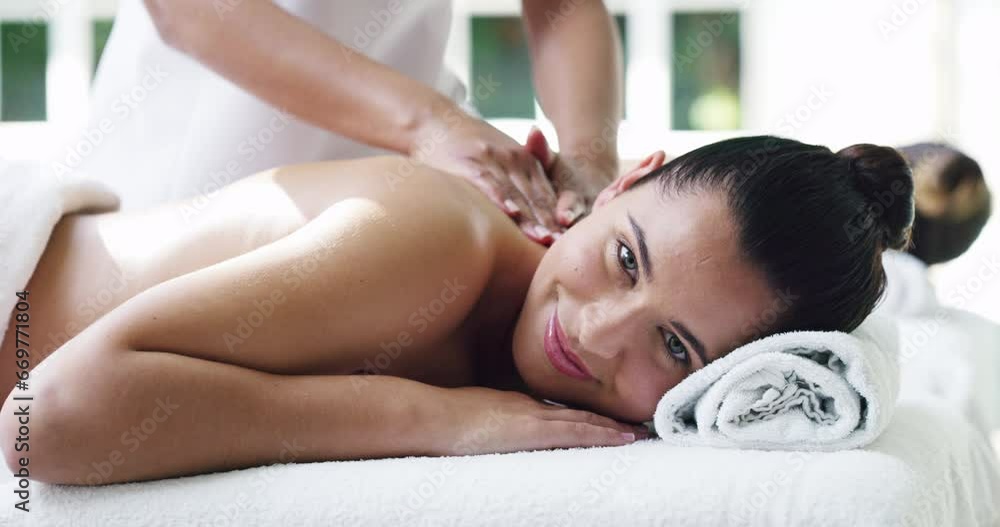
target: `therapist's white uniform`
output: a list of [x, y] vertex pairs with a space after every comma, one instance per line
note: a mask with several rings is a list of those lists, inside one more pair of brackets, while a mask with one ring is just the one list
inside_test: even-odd
[[[108, 184], [121, 194], [123, 210], [145, 207], [171, 200], [214, 193], [218, 186], [278, 165], [320, 160], [377, 155], [386, 151], [365, 146], [308, 124], [265, 103], [197, 62], [162, 42], [141, 0], [123, 0], [95, 79], [89, 129], [110, 130], [76, 168]], [[318, 0], [279, 0], [275, 3], [355, 50], [432, 87], [463, 104], [466, 88], [442, 63], [451, 21], [451, 3], [446, 0], [422, 0], [416, 3], [399, 0], [350, 1]]]

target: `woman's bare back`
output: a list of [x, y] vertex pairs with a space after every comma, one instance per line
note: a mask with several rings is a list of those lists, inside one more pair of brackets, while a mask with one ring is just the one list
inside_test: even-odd
[[[207, 188], [206, 193], [146, 210], [66, 216], [57, 226], [30, 283], [32, 367], [109, 312], [160, 284], [265, 247], [309, 225], [317, 235], [315, 248], [285, 244], [282, 253], [281, 287], [251, 300], [243, 314], [222, 327], [201, 324], [228, 353], [214, 358], [278, 373], [351, 373], [359, 370], [405, 376], [433, 384], [458, 385], [469, 382], [473, 366], [464, 352], [473, 336], [462, 324], [484, 289], [498, 243], [541, 253], [498, 211], [466, 183], [401, 158], [389, 157], [285, 167], [246, 178], [222, 189]], [[285, 331], [271, 319], [276, 311], [295, 312], [297, 305], [317, 305], [307, 297], [320, 290], [315, 281], [329, 279], [316, 269], [335, 260], [322, 257], [345, 242], [376, 245], [364, 228], [380, 215], [386, 218], [391, 233], [404, 218], [411, 229], [433, 227], [433, 232], [411, 230], [407, 237], [438, 238], [458, 235], [454, 242], [478, 247], [455, 248], [455, 257], [466, 259], [451, 278], [442, 266], [431, 288], [401, 287], [390, 302], [411, 307], [404, 319], [388, 320], [358, 301], [361, 311], [329, 304], [330, 325], [339, 319], [359, 333], [379, 335], [378, 346], [353, 353], [333, 353], [307, 358], [273, 348], [266, 353], [246, 344], [268, 331], [290, 347], [306, 336]], [[201, 291], [202, 298], [177, 299], [191, 314], [204, 312], [212, 302], [245, 301], [254, 275], [247, 275], [239, 288]], [[398, 286], [432, 277], [412, 274], [422, 271], [411, 248], [401, 247], [390, 279]], [[390, 277], [367, 274], [364, 268], [345, 269], [362, 281], [384, 281]], [[13, 356], [13, 340], [10, 334], [3, 344], [3, 356]], [[152, 308], [157, 304], [137, 298], [132, 304]], [[3, 386], [8, 394], [14, 380], [12, 372]], [[437, 227], [425, 220], [432, 212], [440, 223]], [[240, 349], [257, 349], [259, 353], [240, 353]], [[191, 354], [206, 353], [203, 346]], [[467, 283], [473, 275], [477, 283]]]

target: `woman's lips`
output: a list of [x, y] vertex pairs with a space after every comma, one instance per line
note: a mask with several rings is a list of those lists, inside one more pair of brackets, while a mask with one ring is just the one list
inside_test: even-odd
[[553, 313], [546, 327], [543, 343], [545, 354], [555, 369], [566, 375], [577, 379], [586, 380], [594, 379], [581, 359], [575, 355], [566, 343], [567, 339], [559, 323], [558, 316], [558, 310], [554, 308]]

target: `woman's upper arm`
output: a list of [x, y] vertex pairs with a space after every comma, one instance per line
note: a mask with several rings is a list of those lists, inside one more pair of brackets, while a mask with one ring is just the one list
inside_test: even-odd
[[282, 373], [320, 370], [340, 361], [351, 362], [384, 342], [393, 341], [415, 311], [440, 295], [443, 286], [458, 284], [462, 290], [421, 338], [431, 339], [454, 330], [475, 303], [488, 277], [491, 256], [469, 223], [454, 215], [459, 208], [427, 207], [415, 218], [403, 207], [385, 207], [376, 199], [357, 197], [341, 200], [291, 234], [252, 251], [156, 285], [120, 306], [107, 317], [131, 349], [179, 353]]

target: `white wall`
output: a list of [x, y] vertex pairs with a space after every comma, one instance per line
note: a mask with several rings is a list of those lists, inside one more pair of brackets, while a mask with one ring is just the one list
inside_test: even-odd
[[[675, 154], [724, 137], [748, 133], [769, 132], [839, 148], [859, 141], [898, 145], [919, 140], [944, 139], [954, 143], [980, 162], [996, 196], [1000, 196], [1000, 149], [995, 147], [1000, 112], [997, 101], [1000, 87], [1000, 9], [997, 0], [639, 0], [605, 0], [613, 11], [643, 13], [628, 22], [632, 65], [644, 64], [644, 68], [633, 68], [626, 85], [630, 108], [644, 108], [636, 114], [654, 117], [622, 123], [619, 149], [623, 158], [636, 158], [658, 148]], [[742, 97], [745, 129], [731, 132], [677, 132], [666, 129], [665, 88], [670, 82], [663, 42], [670, 41], [662, 22], [670, 9], [695, 10], [742, 9], [743, 41]], [[86, 14], [106, 16], [114, 11], [116, 0], [75, 0], [53, 4], [44, 0], [0, 0], [0, 16], [32, 18], [41, 12], [66, 29], [49, 44], [64, 59], [50, 64], [50, 109], [55, 121], [64, 122], [0, 124], [0, 157], [39, 157], [81, 117], [76, 110], [82, 107], [79, 87], [86, 84], [88, 55], [78, 32], [89, 23]], [[963, 306], [1000, 322], [1000, 271], [990, 275], [983, 261], [1000, 259], [1000, 200], [995, 199], [995, 218], [969, 253], [933, 272], [942, 298], [954, 299], [959, 291]], [[448, 60], [462, 77], [468, 72], [468, 38], [466, 16], [471, 13], [515, 14], [519, 8], [517, 0], [457, 0]], [[495, 123], [517, 139], [526, 135], [530, 122], [513, 120]], [[50, 4], [58, 9], [41, 9]]]
[[[825, 144], [836, 149], [853, 143], [868, 142], [896, 145], [938, 138], [955, 144], [980, 162], [994, 194], [994, 217], [968, 254], [933, 271], [939, 295], [948, 303], [957, 304], [1000, 322], [1000, 269], [993, 270], [988, 261], [1000, 262], [1000, 151], [996, 144], [1000, 119], [1000, 8], [994, 0], [958, 0], [954, 3], [930, 0], [896, 0], [891, 2], [756, 0], [746, 22], [745, 96], [748, 127], [785, 135], [792, 128], [797, 139]], [[814, 98], [815, 110], [807, 107], [814, 88], [830, 93], [825, 104]], [[787, 118], [798, 110], [803, 119]]]

